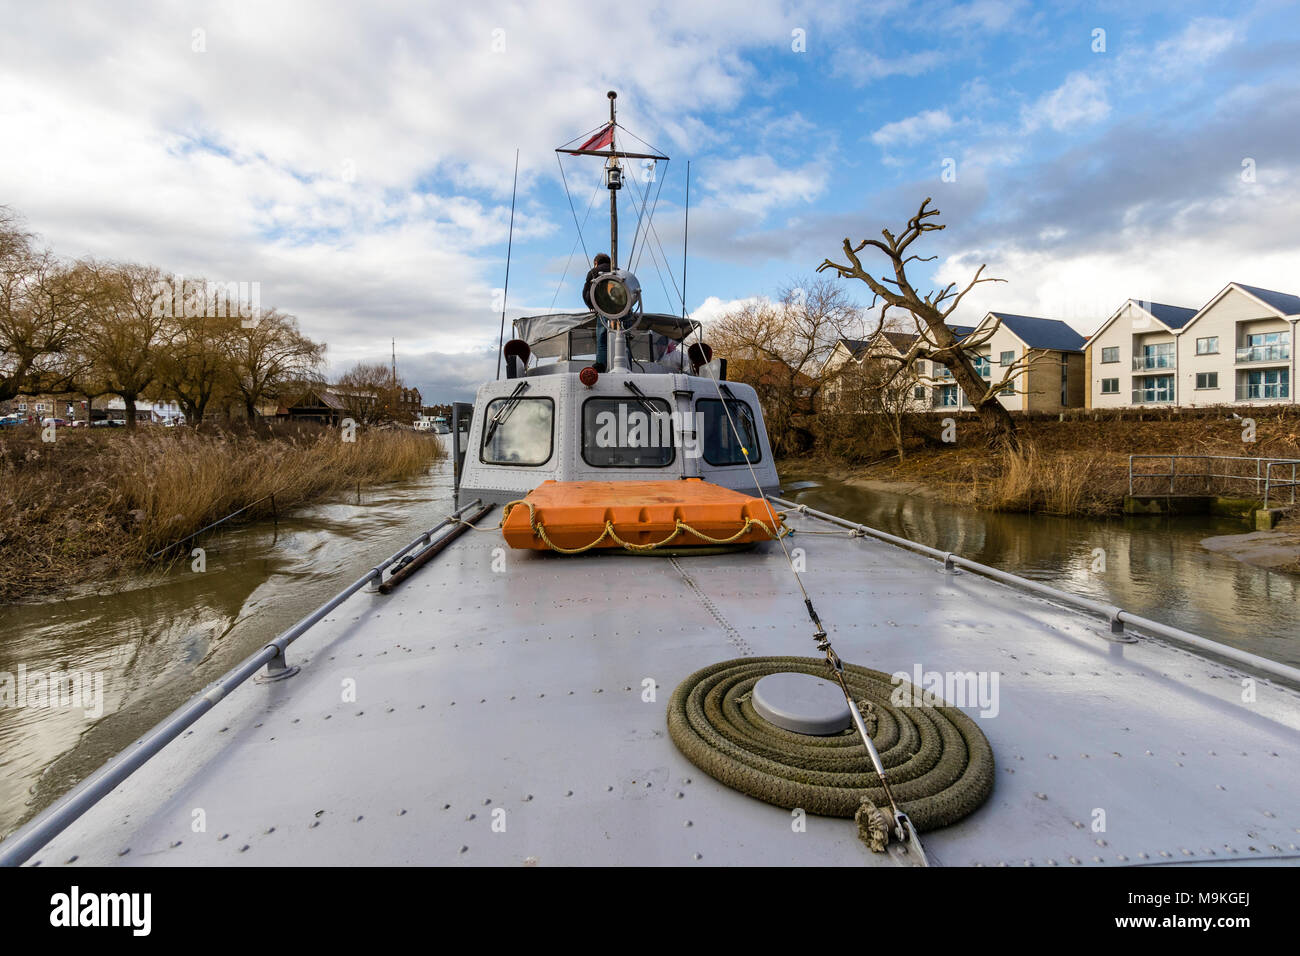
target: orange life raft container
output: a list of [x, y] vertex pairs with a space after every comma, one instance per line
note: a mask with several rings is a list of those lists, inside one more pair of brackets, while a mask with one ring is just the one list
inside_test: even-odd
[[501, 528], [510, 547], [576, 553], [594, 548], [623, 548], [633, 551], [648, 551], [660, 547], [683, 547], [740, 544], [772, 539], [784, 533], [781, 517], [765, 499], [730, 490], [698, 479], [662, 481], [546, 481], [521, 500], [508, 504]]

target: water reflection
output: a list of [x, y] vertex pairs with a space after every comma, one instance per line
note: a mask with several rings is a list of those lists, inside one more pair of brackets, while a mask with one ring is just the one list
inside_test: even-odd
[[103, 674], [102, 715], [88, 715], [84, 708], [0, 707], [0, 835], [5, 833], [115, 755], [209, 682], [219, 676], [451, 510], [451, 477], [444, 461], [427, 477], [303, 509], [272, 524], [237, 526], [203, 537], [207, 569], [195, 573], [188, 557], [164, 572], [128, 576], [109, 585], [89, 584], [71, 598], [48, 603], [0, 608], [0, 675], [60, 671]]
[[1300, 644], [1297, 640], [1297, 600], [1300, 595], [1300, 577], [1248, 565], [1204, 549], [1199, 541], [1212, 535], [1247, 533], [1251, 528], [1242, 520], [1207, 516], [1171, 518], [1152, 516], [1128, 517], [1108, 521], [972, 511], [934, 499], [855, 487], [800, 471], [782, 478], [791, 500], [1082, 595], [1113, 603], [1134, 612], [1291, 665], [1300, 664]]

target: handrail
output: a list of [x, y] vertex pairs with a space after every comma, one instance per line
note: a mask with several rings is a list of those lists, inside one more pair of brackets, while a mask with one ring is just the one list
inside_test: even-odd
[[[1175, 494], [1177, 478], [1217, 478], [1240, 481], [1253, 482], [1257, 494], [1263, 486], [1263, 507], [1269, 508], [1271, 489], [1276, 488], [1295, 487], [1295, 468], [1300, 465], [1300, 459], [1217, 455], [1171, 454], [1129, 455], [1129, 496], [1134, 496], [1134, 480], [1146, 478], [1169, 478], [1169, 495]], [[1217, 461], [1242, 461], [1255, 463], [1255, 476], [1227, 473], [1216, 473], [1212, 471], [1178, 473], [1177, 466], [1178, 460]], [[1134, 463], [1138, 460], [1160, 460], [1169, 462], [1170, 470], [1166, 472], [1134, 472]], [[1293, 473], [1291, 482], [1271, 479], [1272, 468], [1277, 465], [1292, 466]], [[1292, 491], [1292, 504], [1296, 499]], [[1214, 467], [1207, 464], [1207, 469]]]
[[431, 543], [433, 534], [448, 524], [457, 523], [462, 513], [482, 503], [476, 498], [410, 542], [224, 675], [213, 682], [149, 731], [128, 750], [122, 752], [71, 792], [0, 843], [0, 866], [19, 866], [113, 790], [231, 692], [265, 665], [270, 673], [284, 672], [284, 653], [289, 645], [346, 600], [373, 580], [381, 579], [384, 571], [419, 545]]
[[941, 561], [947, 569], [958, 567], [1022, 590], [1031, 592], [1107, 619], [1113, 633], [1123, 633], [1125, 624], [1138, 628], [1142, 631], [1195, 647], [1300, 685], [1300, 669], [1274, 661], [1132, 613], [1117, 606], [1102, 603], [1034, 581], [928, 546], [772, 496], [769, 500], [779, 505], [855, 531], [863, 535], [887, 542]]

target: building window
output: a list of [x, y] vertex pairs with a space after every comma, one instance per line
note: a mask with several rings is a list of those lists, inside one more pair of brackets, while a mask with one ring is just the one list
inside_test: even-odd
[[1002, 351], [1000, 354], [1000, 365], [1004, 367], [1012, 365], [1015, 359], [1015, 351]]
[[913, 396], [915, 400], [922, 401], [926, 398], [926, 390], [924, 386], [919, 385], [914, 387]]
[[1237, 390], [1237, 398], [1249, 400], [1268, 399], [1284, 399], [1289, 397], [1289, 370], [1284, 368], [1248, 372], [1244, 384], [1239, 384]]
[[954, 407], [958, 405], [958, 388], [954, 385], [942, 386], [940, 390], [941, 406]]
[[1014, 383], [1007, 385], [998, 392], [999, 396], [1014, 396], [1016, 393]]
[[17, 407], [20, 412], [28, 412], [28, 403], [19, 403]]
[[1118, 363], [1120, 361], [1119, 356], [1119, 347], [1106, 347], [1102, 349], [1102, 364]]
[[1290, 331], [1279, 331], [1274, 332], [1247, 334], [1246, 345], [1236, 350], [1236, 361], [1241, 362], [1274, 362], [1285, 361], [1290, 358]]
[[1101, 380], [1101, 394], [1119, 394], [1119, 378], [1108, 378]]
[[1174, 401], [1174, 377], [1169, 375], [1143, 377], [1137, 380], [1138, 384], [1133, 393], [1134, 404], [1155, 403], [1166, 403]]
[[975, 370], [980, 377], [986, 378], [990, 378], [990, 357], [981, 355], [974, 355], [972, 360]]
[[1211, 337], [1204, 337], [1196, 339], [1196, 355], [1218, 354], [1219, 350], [1219, 339], [1216, 335]]
[[1170, 342], [1143, 345], [1141, 355], [1134, 358], [1133, 367], [1134, 371], [1156, 369], [1171, 369], [1176, 367], [1175, 343]]
[[[1218, 372], [1196, 373], [1196, 389], [1218, 389]], [[1198, 339], [1198, 349], [1200, 343]], [[1207, 353], [1198, 353], [1202, 355]]]

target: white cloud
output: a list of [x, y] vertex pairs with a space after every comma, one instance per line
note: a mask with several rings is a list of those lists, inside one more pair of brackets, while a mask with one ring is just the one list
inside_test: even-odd
[[708, 296], [701, 305], [691, 312], [692, 318], [705, 324], [705, 331], [707, 335], [707, 324], [729, 313], [746, 306], [759, 304], [770, 301], [767, 296], [756, 296], [727, 300], [723, 300], [715, 296]]
[[1081, 71], [1068, 76], [1061, 86], [1043, 95], [1033, 104], [1025, 109], [1022, 117], [1025, 129], [1031, 131], [1047, 125], [1058, 131], [1073, 129], [1101, 121], [1110, 114], [1104, 81]]
[[746, 155], [727, 160], [719, 164], [705, 177], [701, 177], [701, 187], [719, 196], [725, 196], [725, 205], [730, 209], [752, 214], [760, 219], [773, 209], [787, 204], [811, 202], [825, 190], [830, 175], [826, 159], [813, 160], [797, 168], [784, 168], [767, 155]]
[[[620, 120], [652, 142], [668, 148], [712, 146], [728, 138], [698, 114], [737, 106], [759, 78], [746, 53], [788, 41], [791, 18], [826, 36], [842, 10], [807, 0], [780, 9], [734, 0], [698, 5], [625, 7], [615, 29], [583, 0], [558, 0], [543, 7], [443, 6], [434, 14], [381, 0], [356, 11], [302, 0], [245, 8], [211, 1], [182, 9], [157, 0], [115, 10], [86, 4], [73, 17], [58, 7], [36, 5], [8, 21], [0, 41], [0, 125], [8, 148], [0, 151], [2, 195], [58, 253], [149, 261], [172, 271], [262, 283], [262, 300], [298, 314], [307, 333], [327, 341], [335, 365], [348, 365], [394, 335], [404, 353], [470, 352], [496, 342], [491, 290], [501, 282], [515, 146], [520, 148], [520, 202], [515, 221], [515, 245], [570, 229], [567, 209], [530, 202], [530, 195], [558, 186], [553, 147], [601, 121], [609, 87], [620, 89]], [[750, 216], [821, 193], [827, 178], [820, 161], [787, 170], [768, 157], [748, 156], [731, 165], [741, 190], [737, 208]], [[512, 295], [537, 300], [549, 280], [512, 275]]]
[[898, 75], [912, 77], [920, 75], [933, 69], [944, 61], [944, 54], [936, 50], [909, 53], [893, 58], [882, 57], [854, 46], [837, 49], [833, 59], [833, 68], [836, 73], [844, 76], [857, 86], [862, 86], [875, 81]]
[[913, 144], [950, 129], [955, 125], [946, 110], [928, 110], [904, 119], [886, 124], [871, 134], [871, 141], [882, 147]]

